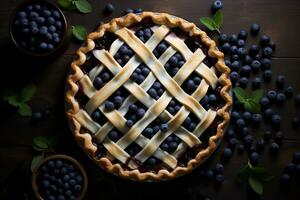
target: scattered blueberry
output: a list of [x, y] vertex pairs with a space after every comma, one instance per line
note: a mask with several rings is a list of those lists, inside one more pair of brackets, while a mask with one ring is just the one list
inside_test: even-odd
[[255, 36], [259, 33], [260, 29], [260, 26], [257, 24], [252, 24], [251, 27], [251, 33], [254, 37]]
[[110, 4], [110, 3], [106, 5], [104, 9], [104, 13], [108, 15], [113, 13], [115, 9], [113, 5], [114, 4]]
[[212, 5], [212, 11], [215, 12], [221, 9], [222, 9], [223, 5], [222, 1], [220, 0], [215, 0]]
[[276, 86], [281, 89], [283, 88], [285, 81], [285, 76], [281, 75], [278, 75], [276, 78]]
[[114, 103], [110, 101], [106, 101], [105, 104], [105, 108], [107, 111], [111, 111], [115, 109], [115, 107]]
[[287, 98], [291, 98], [293, 95], [293, 87], [292, 86], [288, 86], [287, 88], [286, 86], [284, 93], [286, 97]]

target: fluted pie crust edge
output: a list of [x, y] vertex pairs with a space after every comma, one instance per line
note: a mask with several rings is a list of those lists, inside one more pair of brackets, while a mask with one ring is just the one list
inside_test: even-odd
[[[218, 50], [214, 41], [209, 38], [205, 32], [198, 29], [194, 23], [191, 23], [181, 18], [164, 13], [144, 12], [138, 15], [131, 13], [123, 17], [113, 19], [108, 23], [99, 26], [95, 32], [90, 33], [87, 37], [85, 45], [79, 48], [76, 53], [78, 57], [71, 65], [71, 72], [67, 79], [67, 88], [65, 97], [66, 105], [66, 114], [71, 126], [75, 139], [82, 147], [89, 157], [106, 171], [117, 175], [123, 178], [141, 181], [157, 181], [171, 179], [188, 173], [198, 166], [213, 153], [216, 148], [218, 143], [223, 137], [224, 130], [230, 119], [229, 111], [232, 105], [232, 97], [230, 96], [231, 84], [229, 77], [230, 69], [224, 64], [224, 54]], [[209, 137], [208, 147], [200, 151], [193, 160], [192, 158], [188, 163], [186, 167], [177, 166], [174, 170], [170, 171], [163, 169], [159, 170], [157, 173], [151, 172], [141, 172], [137, 169], [133, 170], [126, 170], [119, 164], [113, 164], [108, 158], [104, 157], [97, 159], [95, 155], [98, 148], [92, 143], [92, 136], [88, 133], [80, 133], [81, 125], [80, 123], [76, 121], [74, 115], [79, 111], [80, 106], [75, 98], [75, 96], [79, 89], [78, 85], [76, 83], [84, 75], [79, 66], [86, 62], [86, 53], [94, 49], [95, 45], [94, 40], [102, 37], [106, 31], [114, 32], [121, 27], [127, 27], [144, 19], [145, 18], [151, 18], [154, 23], [160, 25], [165, 25], [169, 27], [179, 27], [184, 31], [190, 34], [189, 36], [199, 37], [204, 44], [208, 47], [208, 55], [213, 58], [217, 59], [215, 67], [221, 74], [218, 80], [221, 86], [220, 95], [225, 102], [225, 105], [217, 111], [217, 115], [224, 120], [218, 124], [216, 134]]]

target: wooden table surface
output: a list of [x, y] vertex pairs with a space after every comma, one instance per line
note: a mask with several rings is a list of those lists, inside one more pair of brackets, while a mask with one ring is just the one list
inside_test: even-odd
[[[36, 83], [38, 90], [30, 104], [33, 110], [39, 110], [50, 109], [50, 114], [48, 118], [37, 123], [32, 123], [32, 119], [18, 116], [16, 112], [12, 112], [4, 102], [0, 102], [0, 199], [31, 199], [29, 182], [30, 176], [28, 168], [34, 152], [31, 147], [32, 139], [38, 135], [60, 137], [57, 152], [73, 156], [82, 163], [89, 176], [89, 187], [87, 199], [161, 199], [162, 197], [170, 199], [201, 199], [202, 195], [215, 199], [260, 199], [249, 190], [246, 184], [237, 185], [234, 180], [235, 173], [247, 162], [247, 153], [240, 155], [235, 152], [233, 157], [225, 166], [225, 180], [221, 187], [217, 188], [212, 182], [208, 184], [203, 180], [199, 178], [199, 169], [186, 176], [170, 181], [159, 183], [139, 183], [123, 180], [106, 173], [91, 162], [74, 141], [68, 127], [64, 111], [64, 86], [70, 63], [74, 57], [74, 52], [81, 44], [71, 41], [60, 55], [53, 58], [38, 60], [22, 56], [12, 48], [9, 38], [8, 25], [11, 12], [20, 1], [16, 0], [2, 0], [0, 8], [0, 38], [1, 58], [2, 62], [0, 84], [1, 89], [6, 88], [21, 88], [28, 83]], [[286, 75], [287, 82], [293, 86], [296, 92], [300, 93], [300, 41], [299, 37], [300, 25], [300, 0], [250, 0], [244, 1], [224, 0], [224, 23], [222, 27], [222, 32], [229, 33], [237, 33], [241, 29], [249, 30], [250, 25], [255, 21], [262, 26], [262, 32], [272, 37], [277, 46], [272, 62], [273, 71], [275, 75], [281, 74]], [[69, 25], [82, 24], [91, 32], [100, 21], [106, 22], [113, 18], [121, 15], [126, 8], [141, 8], [145, 10], [160, 12], [165, 12], [182, 17], [200, 26], [199, 16], [210, 16], [210, 8], [212, 0], [142, 0], [131, 1], [119, 0], [90, 0], [93, 6], [93, 13], [82, 15], [75, 12], [68, 12], [66, 15]], [[268, 150], [264, 151], [260, 160], [260, 165], [270, 170], [275, 176], [272, 182], [265, 184], [264, 193], [261, 199], [299, 199], [299, 184], [293, 183], [288, 191], [280, 189], [279, 178], [284, 168], [291, 159], [294, 151], [300, 150], [300, 133], [291, 128], [291, 120], [293, 115], [299, 113], [290, 100], [285, 107], [277, 110], [282, 114], [283, 122], [284, 141], [278, 156], [274, 158], [269, 156]], [[204, 166], [212, 168], [219, 159], [226, 142], [223, 142], [221, 146]], [[116, 10], [111, 16], [103, 16], [102, 11], [107, 2], [114, 3]], [[263, 132], [264, 128], [251, 132], [255, 137], [259, 137]], [[272, 84], [264, 87], [271, 88]]]

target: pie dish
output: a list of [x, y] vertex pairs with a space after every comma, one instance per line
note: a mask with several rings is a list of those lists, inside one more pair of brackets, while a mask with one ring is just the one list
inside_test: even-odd
[[193, 24], [182, 19], [165, 13], [144, 12], [139, 14], [131, 13], [123, 17], [113, 19], [109, 23], [100, 25], [97, 30], [89, 34], [85, 45], [77, 50], [78, 57], [71, 65], [72, 72], [67, 79], [66, 104], [67, 115], [75, 138], [89, 156], [100, 166], [107, 171], [123, 178], [141, 181], [158, 181], [175, 178], [190, 172], [212, 154], [222, 138], [224, 130], [229, 120], [229, 113], [232, 103], [232, 99], [230, 95], [231, 83], [228, 77], [230, 70], [224, 63], [224, 55], [216, 47], [215, 42]]

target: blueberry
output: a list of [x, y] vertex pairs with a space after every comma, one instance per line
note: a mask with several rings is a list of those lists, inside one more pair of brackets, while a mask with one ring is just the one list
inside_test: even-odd
[[237, 44], [238, 39], [237, 35], [234, 34], [230, 35], [229, 39], [230, 43], [230, 44], [235, 45]]
[[46, 26], [42, 26], [42, 28], [41, 26], [39, 30], [40, 34], [44, 35], [48, 32], [48, 28]]
[[27, 16], [26, 12], [22, 11], [20, 11], [19, 13], [18, 11], [18, 16], [21, 18], [26, 18]]
[[239, 83], [240, 87], [245, 88], [247, 87], [248, 82], [248, 78], [244, 77], [242, 77], [241, 79], [240, 77]]
[[220, 183], [224, 182], [225, 178], [224, 179], [224, 175], [221, 174], [217, 174], [215, 177], [215, 179], [216, 183], [220, 184]]
[[49, 43], [47, 46], [47, 49], [51, 51], [52, 49], [53, 51], [54, 47], [53, 45]]
[[276, 128], [280, 126], [281, 120], [281, 119], [280, 115], [276, 114], [274, 114], [271, 119], [272, 126]]
[[225, 148], [222, 155], [223, 159], [228, 160], [232, 155], [232, 150], [229, 148]]
[[27, 5], [26, 7], [26, 11], [29, 12], [33, 10], [33, 6], [31, 5]]
[[230, 44], [227, 42], [222, 45], [221, 50], [225, 53], [229, 52], [229, 51], [231, 48]]
[[277, 96], [277, 92], [273, 90], [271, 90], [267, 92], [267, 96], [271, 102], [274, 102], [275, 101]]
[[262, 118], [261, 114], [257, 113], [256, 113], [252, 115], [252, 121], [253, 125], [258, 126], [260, 125]]
[[238, 142], [236, 138], [231, 138], [229, 141], [229, 147], [233, 149], [235, 148]]
[[299, 107], [300, 107], [300, 94], [297, 94], [295, 97], [294, 101], [296, 106]]
[[34, 4], [36, 5], [33, 5], [33, 8], [37, 11], [41, 11], [42, 7], [38, 4]]
[[205, 178], [208, 180], [211, 180], [212, 179], [214, 175], [213, 170], [207, 169], [209, 170], [206, 170], [205, 174]]
[[129, 8], [128, 7], [125, 11], [126, 14], [131, 13], [135, 12], [132, 10], [134, 9]]
[[47, 180], [42, 180], [42, 183], [41, 184], [43, 188], [44, 189], [48, 188], [50, 186], [50, 182]]
[[284, 93], [286, 97], [287, 98], [291, 98], [293, 95], [293, 87], [292, 86], [288, 86], [287, 88], [286, 86]]
[[276, 86], [281, 89], [283, 88], [285, 81], [285, 76], [281, 75], [278, 75], [276, 78]]
[[246, 55], [244, 59], [244, 63], [247, 65], [251, 65], [251, 64], [253, 60], [249, 55]]
[[25, 18], [19, 20], [19, 25], [20, 23], [21, 27], [26, 27], [29, 23], [27, 19]]
[[252, 24], [251, 27], [251, 33], [254, 37], [255, 36], [259, 33], [260, 29], [260, 26], [257, 24]]
[[259, 50], [259, 47], [256, 45], [251, 45], [249, 49], [249, 55], [254, 56], [257, 54], [258, 54]]
[[292, 120], [292, 126], [295, 130], [296, 129], [299, 127], [300, 120], [298, 116], [294, 116]]
[[55, 10], [52, 12], [52, 16], [56, 19], [60, 19], [61, 17], [60, 13], [57, 11]]
[[39, 16], [39, 14], [37, 12], [33, 11], [31, 12], [30, 12], [29, 16], [31, 20], [36, 20]]
[[278, 93], [276, 97], [276, 103], [278, 106], [282, 106], [285, 102], [286, 98], [284, 94], [282, 93]]
[[30, 29], [26, 28], [24, 28], [20, 31], [22, 31], [22, 33], [26, 34], [30, 32]]
[[54, 25], [55, 25], [55, 27], [59, 29], [62, 28], [62, 24], [61, 21], [56, 21]]
[[165, 143], [161, 145], [161, 149], [165, 151], [168, 151], [169, 146], [167, 146], [169, 145]]
[[137, 111], [137, 116], [140, 118], [144, 116], [145, 112], [146, 111], [142, 108], [139, 108]]
[[257, 152], [253, 152], [252, 154], [251, 152], [250, 158], [251, 159], [249, 159], [251, 164], [253, 165], [257, 165], [259, 160], [259, 156], [260, 157], [258, 153]]
[[252, 81], [252, 85], [253, 89], [257, 89], [261, 88], [261, 84], [262, 82], [260, 77], [254, 77]]
[[243, 152], [245, 148], [243, 144], [241, 144], [239, 145], [237, 151], [238, 149], [238, 153], [242, 153]]
[[[282, 184], [289, 184], [291, 180], [291, 178], [289, 174], [284, 174], [282, 175], [280, 180]], [[285, 186], [287, 185], [282, 185]]]
[[248, 121], [251, 120], [252, 115], [251, 114], [250, 112], [246, 111], [244, 112], [243, 112], [242, 116], [244, 120]]
[[168, 124], [161, 124], [160, 129], [162, 132], [167, 132], [168, 130]]
[[70, 179], [69, 182], [70, 185], [73, 186], [77, 183], [76, 182], [74, 179]]
[[241, 58], [245, 57], [246, 53], [246, 52], [245, 48], [241, 47], [237, 49], [239, 50], [237, 52], [240, 58], [241, 56]]
[[106, 14], [110, 14], [114, 12], [115, 9], [113, 5], [109, 3], [109, 4], [106, 5], [104, 9], [104, 13]]
[[127, 128], [128, 127], [132, 127], [134, 123], [132, 120], [127, 120], [126, 123]]
[[102, 75], [102, 77], [103, 81], [107, 82], [110, 78], [110, 75], [106, 72], [105, 71]]
[[215, 0], [212, 5], [212, 11], [215, 12], [221, 9], [222, 9], [223, 5], [222, 1], [218, 0]]
[[264, 46], [268, 45], [269, 41], [270, 43], [270, 38], [268, 36], [264, 35], [262, 35], [260, 39], [260, 42], [262, 46]]
[[251, 135], [246, 135], [248, 136], [245, 136], [243, 140], [246, 147], [247, 146], [248, 147], [252, 145], [253, 141], [253, 139]]
[[238, 49], [237, 46], [231, 46], [230, 49], [230, 54], [232, 55], [237, 54]]
[[144, 11], [140, 8], [136, 9], [135, 8], [134, 13], [142, 13]]
[[54, 41], [52, 42], [56, 44], [60, 42], [60, 38], [58, 37], [53, 37], [52, 41]]
[[207, 97], [209, 97], [209, 103], [212, 104], [216, 103], [217, 102], [217, 98], [216, 95], [212, 94], [211, 94]]
[[50, 33], [46, 33], [45, 36], [45, 37], [49, 42], [52, 38], [52, 35]]
[[115, 107], [114, 103], [110, 101], [106, 101], [105, 104], [105, 108], [107, 111], [111, 111], [115, 109]]
[[130, 111], [135, 113], [136, 112], [138, 108], [135, 104], [131, 104], [130, 106], [129, 104], [129, 109]]
[[231, 65], [231, 70], [234, 71], [238, 71], [240, 67], [240, 65], [239, 61], [234, 61]]
[[258, 152], [262, 152], [264, 148], [265, 142], [265, 140], [263, 139], [259, 139], [256, 144], [256, 148]]
[[49, 32], [51, 33], [55, 33], [56, 29], [55, 26], [51, 25], [48, 29]]
[[266, 82], [270, 82], [270, 81], [272, 77], [272, 71], [270, 70], [265, 70], [263, 73], [263, 80]]
[[231, 120], [234, 121], [238, 120], [240, 117], [240, 116], [239, 112], [235, 111], [232, 111], [231, 114]]
[[41, 43], [40, 43], [39, 47], [41, 47], [39, 48], [43, 50], [47, 49], [47, 43], [43, 42]]
[[77, 175], [75, 179], [76, 179], [77, 183], [82, 183], [83, 181], [83, 177], [81, 175]]
[[219, 41], [222, 45], [223, 44], [229, 41], [228, 35], [223, 33], [223, 35], [222, 33], [219, 37]]
[[111, 131], [111, 133], [110, 131], [108, 135], [111, 140], [116, 141], [119, 139], [119, 136], [117, 132], [115, 131]]
[[264, 139], [265, 141], [269, 141], [272, 137], [272, 132], [268, 130], [267, 129], [264, 133]]
[[261, 65], [260, 61], [256, 60], [253, 60], [251, 64], [251, 65], [253, 72], [254, 73], [258, 73], [261, 66]]
[[261, 69], [264, 70], [270, 69], [271, 65], [271, 60], [268, 58], [263, 58], [261, 62]]
[[240, 58], [238, 54], [234, 54], [235, 55], [232, 55], [230, 60], [232, 61], [230, 62], [239, 61], [240, 59]]
[[102, 81], [101, 77], [97, 76], [99, 77], [96, 77], [94, 81], [94, 86], [97, 88], [95, 89], [100, 89], [103, 85], [103, 79]]
[[39, 25], [41, 25], [45, 22], [45, 18], [43, 17], [38, 17], [37, 20], [36, 20]]
[[172, 67], [176, 67], [178, 63], [178, 60], [176, 56], [172, 56], [169, 61], [169, 62]]
[[57, 168], [61, 168], [63, 166], [63, 162], [60, 160], [56, 160], [55, 163], [55, 167]]
[[239, 40], [238, 41], [237, 46], [240, 47], [244, 47], [245, 45], [245, 41], [241, 39]]
[[148, 91], [148, 94], [153, 98], [155, 98], [157, 95], [157, 93], [155, 89], [154, 88], [150, 88]]
[[266, 97], [262, 97], [260, 101], [261, 106], [264, 108], [268, 107], [270, 103], [270, 100]]
[[236, 83], [237, 82], [239, 78], [239, 74], [235, 71], [234, 71], [230, 73], [230, 78], [232, 82], [232, 83]]
[[48, 198], [48, 200], [56, 200], [56, 199], [53, 195], [49, 195]]
[[242, 66], [240, 72], [241, 76], [245, 77], [249, 77], [250, 76], [251, 68], [249, 65], [244, 65], [246, 66]]
[[263, 50], [263, 56], [269, 58], [272, 54], [273, 50], [272, 52], [272, 48], [268, 47], [265, 47]]
[[123, 98], [120, 96], [115, 96], [113, 100], [114, 104], [118, 107], [120, 107], [121, 106], [123, 102]]
[[224, 168], [224, 167], [221, 163], [217, 163], [215, 167], [215, 171], [217, 174], [221, 174], [223, 172]]
[[51, 16], [51, 12], [48, 10], [43, 10], [42, 13], [45, 17], [50, 17]]

